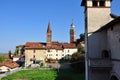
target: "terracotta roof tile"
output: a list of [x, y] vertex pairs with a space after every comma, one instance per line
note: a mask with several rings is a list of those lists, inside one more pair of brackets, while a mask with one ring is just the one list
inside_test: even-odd
[[34, 42], [27, 42], [25, 46], [27, 46], [24, 48], [29, 49], [36, 49], [34, 48], [43, 49], [48, 49], [46, 50], [50, 49], [63, 50], [65, 48], [69, 48], [73, 49], [71, 48], [76, 48], [76, 45], [71, 43], [61, 43], [53, 41], [51, 44], [51, 46], [47, 46], [46, 43]]
[[4, 63], [0, 63], [0, 67], [3, 66], [4, 66], [8, 67], [12, 69], [20, 66], [19, 65], [19, 64], [15, 62], [2, 62]]
[[27, 46], [24, 48], [28, 49], [32, 49], [36, 48], [45, 49], [46, 48], [45, 45], [41, 44], [43, 43], [35, 42], [27, 42], [25, 46]]
[[76, 48], [76, 45], [71, 43], [63, 43], [63, 48]]

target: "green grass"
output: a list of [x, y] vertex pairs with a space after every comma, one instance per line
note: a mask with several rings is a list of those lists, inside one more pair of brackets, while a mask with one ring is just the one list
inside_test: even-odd
[[10, 75], [1, 79], [2, 80], [86, 80], [84, 78], [84, 74], [77, 73], [70, 69], [61, 70], [63, 69], [59, 70], [59, 73], [57, 70], [49, 69], [40, 70], [36, 69], [38, 70], [22, 70], [13, 74]]
[[85, 80], [85, 76], [83, 72], [83, 74], [76, 72], [71, 69], [62, 69], [64, 70], [60, 70], [58, 73], [56, 80]]

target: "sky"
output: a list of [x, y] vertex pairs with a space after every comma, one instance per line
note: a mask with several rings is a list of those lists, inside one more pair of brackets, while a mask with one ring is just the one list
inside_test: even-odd
[[[75, 23], [76, 37], [77, 39], [81, 33], [84, 33], [84, 7], [82, 7], [80, 6], [81, 0], [0, 0], [0, 52], [2, 53], [6, 53], [10, 50], [14, 51], [17, 45], [24, 44], [27, 42], [46, 42], [46, 31], [48, 26], [48, 22], [50, 21], [52, 32], [52, 40], [54, 41], [65, 42], [69, 42], [69, 32], [71, 23]], [[120, 7], [119, 5], [120, 1], [118, 0], [113, 0], [112, 5], [111, 12], [117, 15], [120, 15]]]

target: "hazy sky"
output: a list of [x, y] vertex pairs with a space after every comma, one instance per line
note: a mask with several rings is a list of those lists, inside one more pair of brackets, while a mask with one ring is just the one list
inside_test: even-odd
[[[84, 8], [80, 6], [81, 0], [0, 0], [0, 52], [4, 52], [5, 53], [9, 51], [10, 50], [14, 51], [15, 47], [20, 44], [24, 44], [27, 42], [46, 42], [46, 32], [48, 25], [48, 21], [50, 21], [52, 30], [52, 40], [54, 41], [65, 42], [69, 42], [69, 33], [70, 25], [72, 22], [72, 18], [75, 25], [76, 33], [76, 37], [79, 38], [79, 34], [82, 33], [84, 33], [84, 16], [83, 11], [84, 13]], [[112, 13], [119, 15], [120, 15], [120, 0], [113, 0], [112, 5]]]

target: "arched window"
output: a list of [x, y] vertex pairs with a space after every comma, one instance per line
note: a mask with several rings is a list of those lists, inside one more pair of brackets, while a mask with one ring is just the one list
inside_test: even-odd
[[110, 58], [110, 55], [108, 51], [107, 50], [103, 50], [102, 53], [102, 58]]
[[110, 80], [119, 80], [116, 76], [112, 76]]

